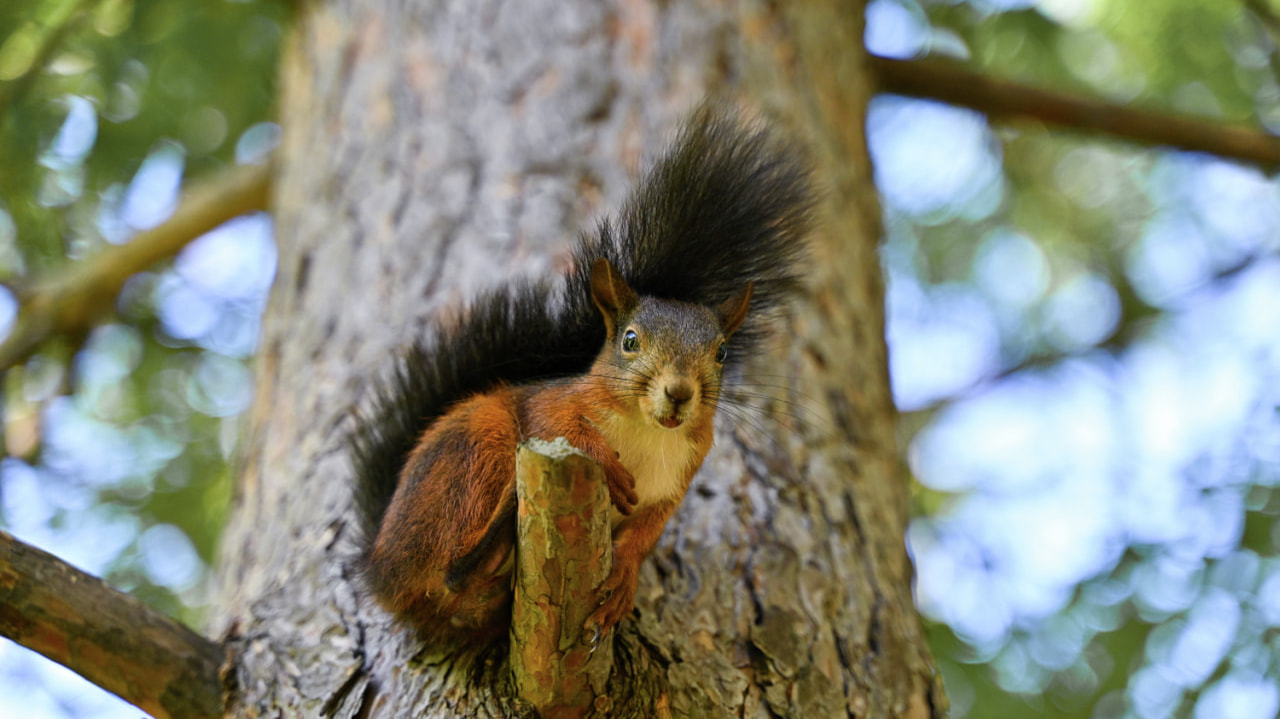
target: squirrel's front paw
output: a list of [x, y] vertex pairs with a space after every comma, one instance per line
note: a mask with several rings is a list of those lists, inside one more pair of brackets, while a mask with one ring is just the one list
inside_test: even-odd
[[597, 590], [600, 601], [598, 608], [589, 616], [584, 626], [586, 634], [593, 642], [597, 641], [623, 618], [632, 611], [637, 587], [637, 572], [627, 563], [616, 563], [610, 575]]
[[605, 468], [606, 483], [612, 502], [622, 514], [629, 515], [638, 502], [638, 496], [635, 490], [635, 478], [627, 468], [619, 463], [615, 466]]

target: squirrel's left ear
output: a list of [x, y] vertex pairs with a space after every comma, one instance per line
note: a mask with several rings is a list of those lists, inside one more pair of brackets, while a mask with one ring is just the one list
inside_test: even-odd
[[740, 326], [746, 317], [749, 307], [754, 284], [749, 282], [741, 292], [723, 302], [715, 309], [720, 322], [722, 332], [726, 338], [730, 337]]
[[592, 299], [604, 317], [608, 334], [611, 338], [615, 335], [619, 317], [634, 310], [637, 303], [637, 296], [606, 258], [598, 258], [592, 266], [590, 281]]

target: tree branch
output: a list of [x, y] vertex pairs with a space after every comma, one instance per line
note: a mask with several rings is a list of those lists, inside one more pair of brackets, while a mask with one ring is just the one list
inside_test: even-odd
[[976, 110], [994, 118], [1031, 118], [1063, 128], [1107, 134], [1145, 145], [1161, 145], [1187, 151], [1203, 152], [1255, 164], [1268, 169], [1280, 166], [1280, 138], [1263, 131], [1183, 116], [1135, 109], [1096, 99], [1042, 90], [1006, 80], [995, 79], [963, 68], [954, 63], [931, 60], [904, 61], [871, 56], [871, 67], [883, 92], [936, 100]]
[[549, 443], [534, 439], [520, 446], [517, 456], [518, 527], [510, 660], [517, 696], [531, 704], [544, 719], [565, 719], [585, 716], [593, 709], [607, 707], [606, 685], [612, 666], [612, 642], [604, 641], [593, 648], [590, 637], [583, 637], [583, 626], [595, 604], [596, 588], [606, 579], [612, 564], [611, 505], [601, 468], [562, 439]]
[[225, 656], [221, 647], [147, 606], [49, 554], [19, 541], [0, 531], [0, 634], [69, 668], [95, 684], [123, 698], [158, 719], [173, 719], [221, 716], [223, 704], [219, 670]]
[[13, 330], [0, 347], [0, 372], [24, 361], [52, 334], [85, 332], [114, 307], [114, 300], [129, 277], [175, 254], [190, 241], [235, 217], [268, 207], [270, 170], [266, 165], [238, 167], [185, 193], [177, 210], [169, 220], [157, 227], [139, 234], [125, 244], [112, 247], [88, 260], [75, 263], [52, 276], [14, 290], [21, 305]]

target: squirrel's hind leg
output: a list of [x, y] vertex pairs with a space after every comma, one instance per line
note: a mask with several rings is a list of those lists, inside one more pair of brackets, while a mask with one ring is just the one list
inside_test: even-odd
[[[502, 606], [509, 605], [500, 592], [510, 592], [509, 581], [497, 576], [510, 571], [505, 558], [514, 544], [514, 512], [501, 521], [507, 495], [514, 495], [515, 446], [518, 440], [514, 398], [505, 387], [463, 401], [431, 425], [408, 460], [368, 558], [375, 592], [388, 608], [428, 631], [441, 625], [478, 626], [492, 622]], [[499, 531], [505, 523], [510, 532]]]
[[503, 572], [513, 553], [515, 545], [517, 497], [513, 481], [509, 490], [504, 493], [502, 501], [495, 511], [484, 534], [470, 550], [449, 564], [446, 574], [446, 585], [452, 592], [464, 592], [468, 584], [477, 579], [484, 579]]

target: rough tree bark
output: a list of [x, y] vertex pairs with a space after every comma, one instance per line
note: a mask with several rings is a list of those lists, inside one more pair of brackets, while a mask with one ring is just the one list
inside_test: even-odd
[[491, 654], [440, 650], [395, 625], [355, 585], [345, 566], [352, 556], [349, 464], [343, 450], [351, 412], [396, 351], [433, 313], [448, 312], [482, 287], [517, 273], [542, 275], [559, 270], [571, 235], [620, 202], [645, 157], [659, 150], [678, 118], [707, 93], [738, 96], [812, 147], [825, 193], [806, 295], [779, 329], [777, 348], [748, 371], [752, 409], [720, 416], [716, 446], [641, 576], [637, 615], [618, 630], [611, 701], [616, 716], [941, 717], [946, 706], [910, 600], [911, 571], [904, 547], [905, 488], [897, 467], [883, 330], [882, 285], [876, 251], [879, 217], [862, 124], [872, 86], [862, 45], [862, 4], [821, 0], [789, 3], [536, 0], [532, 2], [334, 0], [303, 3], [285, 56], [280, 113], [284, 135], [275, 190], [280, 269], [263, 331], [256, 400], [235, 512], [224, 538], [222, 614], [214, 621], [236, 652], [237, 710], [243, 715], [502, 716], [512, 713], [503, 661]]

